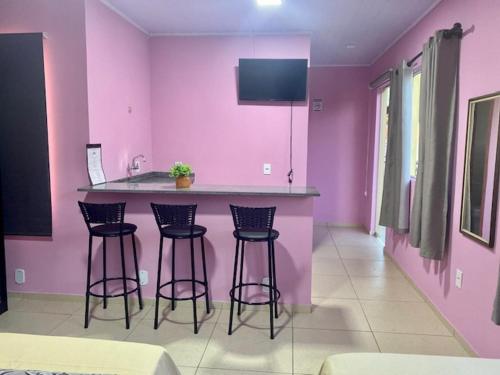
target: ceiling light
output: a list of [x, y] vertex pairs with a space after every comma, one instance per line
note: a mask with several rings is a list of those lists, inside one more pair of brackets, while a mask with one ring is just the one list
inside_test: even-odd
[[278, 6], [282, 5], [282, 0], [256, 0], [258, 6]]
[[348, 44], [347, 44], [344, 46], [348, 49], [352, 49], [356, 48], [356, 44], [350, 43]]

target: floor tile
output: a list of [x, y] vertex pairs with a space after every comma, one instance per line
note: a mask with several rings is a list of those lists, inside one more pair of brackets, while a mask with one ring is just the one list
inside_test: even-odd
[[363, 259], [384, 260], [384, 256], [383, 249], [378, 247], [363, 245], [338, 245], [337, 247], [339, 255], [342, 259]]
[[[176, 305], [176, 309], [172, 312], [170, 301], [160, 300], [159, 311], [159, 325], [164, 321], [175, 323], [193, 324], [193, 316], [192, 301], [178, 301]], [[197, 304], [197, 317], [198, 321], [216, 323], [222, 309], [218, 307], [211, 306], [210, 313], [207, 314], [206, 310], [206, 306], [204, 302], [203, 303], [199, 301]], [[145, 316], [145, 319], [154, 320], [155, 312], [155, 308], [153, 304]]]
[[8, 311], [1, 315], [0, 316], [0, 332], [6, 332], [45, 335], [49, 334], [52, 330], [71, 317], [69, 315], [26, 312], [12, 311]]
[[267, 372], [263, 372], [234, 370], [212, 369], [199, 367], [197, 372], [196, 375], [291, 375], [291, 373], [285, 373]]
[[425, 302], [400, 302], [378, 301], [361, 301], [362, 306], [373, 332], [404, 333], [439, 335], [451, 336], [449, 331]]
[[22, 302], [23, 298], [23, 296], [16, 293], [17, 294], [13, 294], [9, 293], [7, 298], [9, 311], [10, 310], [15, 310], [18, 305]]
[[294, 372], [305, 374], [317, 374], [323, 362], [328, 356], [336, 353], [355, 352], [378, 352], [378, 348], [374, 338], [371, 332], [345, 331], [315, 330], [294, 328]]
[[[106, 309], [103, 308], [103, 303], [102, 299], [97, 300], [90, 302], [90, 316], [95, 319], [112, 321], [125, 319], [124, 302], [123, 298], [114, 298], [108, 300], [108, 305]], [[153, 305], [151, 300], [144, 300], [143, 309], [141, 310], [139, 306], [138, 299], [130, 298], [128, 304], [130, 320], [137, 322], [143, 319], [147, 314]], [[74, 315], [84, 316], [85, 312], [85, 306], [84, 303]]]
[[312, 275], [312, 297], [321, 298], [339, 298], [356, 299], [357, 297], [348, 276], [339, 276], [317, 275]]
[[366, 319], [360, 303], [356, 300], [340, 299], [313, 299], [313, 307], [311, 313], [294, 313], [294, 319], [293, 324], [294, 328], [323, 329], [348, 330], [371, 331]]
[[313, 261], [317, 258], [326, 259], [339, 259], [340, 257], [336, 247], [332, 244], [328, 244], [330, 245], [322, 245], [314, 246], [313, 249]]
[[131, 327], [128, 331], [125, 327], [125, 320], [108, 320], [90, 319], [89, 326], [86, 330], [84, 327], [84, 320], [82, 316], [74, 315], [50, 332], [50, 335], [55, 336], [81, 337], [90, 338], [116, 340], [124, 340], [132, 331], [138, 322], [131, 321]]
[[209, 343], [199, 367], [218, 368], [223, 369], [280, 372], [288, 373], [292, 372], [292, 329], [286, 328], [281, 330], [272, 341], [269, 337], [269, 331], [241, 326], [230, 336], [227, 333], [226, 325], [221, 324], [217, 324], [216, 328]]
[[383, 243], [378, 239], [368, 234], [363, 230], [359, 228], [331, 228], [330, 231], [334, 242], [337, 246], [346, 245], [356, 246], [360, 245], [377, 247], [379, 248], [383, 248]]
[[32, 295], [19, 298], [19, 297], [15, 299], [15, 304], [9, 297], [9, 310], [14, 311], [60, 314], [70, 315], [75, 313], [81, 309], [84, 305], [84, 301], [83, 297], [79, 303], [76, 298], [64, 296], [40, 295]]
[[355, 277], [376, 277], [399, 278], [404, 278], [403, 274], [399, 270], [395, 264], [388, 258], [384, 258], [383, 260], [361, 259], [343, 259], [343, 262], [348, 274]]
[[322, 258], [318, 256], [313, 258], [312, 269], [312, 273], [318, 275], [348, 275], [344, 267], [342, 260], [338, 258]]
[[313, 231], [313, 245], [317, 246], [318, 245], [333, 245], [334, 243], [328, 227], [324, 226], [314, 226]]
[[406, 279], [401, 279], [374, 277], [351, 277], [352, 284], [359, 299], [373, 300], [402, 301], [423, 301], [422, 297]]
[[197, 367], [202, 357], [204, 351], [214, 328], [214, 324], [210, 323], [201, 323], [198, 334], [194, 334], [192, 324], [176, 324], [168, 322], [163, 322], [156, 331], [151, 320], [144, 320], [133, 330], [126, 340], [128, 341], [146, 343], [165, 347], [167, 351], [177, 365], [180, 366]]
[[460, 344], [454, 337], [444, 336], [422, 335], [383, 333], [376, 332], [375, 337], [382, 352], [393, 353], [416, 354], [434, 355], [455, 356], [468, 356], [467, 353]]
[[197, 371], [197, 368], [195, 367], [189, 367], [181, 366], [177, 366], [181, 375], [195, 375]]
[[[270, 315], [268, 307], [258, 311], [254, 310], [243, 310], [240, 316], [237, 315], [237, 304], [235, 303], [233, 318], [233, 326], [235, 330], [241, 325], [243, 325], [252, 328], [258, 328], [269, 329], [270, 323]], [[274, 319], [274, 327], [292, 327], [292, 314], [289, 308], [279, 305], [278, 310], [279, 314], [278, 319]], [[227, 325], [229, 324], [230, 310], [225, 309], [221, 312], [218, 323]]]

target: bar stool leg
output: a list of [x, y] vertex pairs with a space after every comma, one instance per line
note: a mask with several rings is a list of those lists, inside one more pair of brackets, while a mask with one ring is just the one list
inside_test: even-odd
[[206, 310], [207, 314], [211, 313], [210, 312], [208, 285], [206, 266], [205, 248], [204, 243], [204, 236], [202, 236], [201, 239], [202, 258], [204, 277], [205, 290]]
[[158, 265], [157, 282], [155, 299], [155, 312], [154, 329], [158, 329], [158, 323], [159, 301], [160, 296], [161, 274], [162, 257], [163, 253], [163, 236], [160, 236], [160, 243], [159, 252]]
[[240, 316], [241, 314], [241, 307], [242, 291], [243, 273], [244, 259], [245, 245], [245, 241], [242, 241], [241, 257], [240, 264], [239, 284], [240, 286], [238, 296], [239, 301], [238, 302], [238, 308], [237, 315]]
[[176, 307], [175, 292], [175, 281], [176, 283], [175, 276], [175, 245], [176, 243], [174, 238], [172, 241], [172, 269], [171, 267], [172, 272], [172, 276], [171, 293], [172, 300], [171, 301], [171, 310], [174, 311]]
[[124, 301], [125, 311], [126, 329], [130, 329], [130, 323], [128, 311], [128, 300], [127, 287], [126, 272], [125, 263], [124, 250], [123, 237], [124, 236], [120, 235], [120, 245], [121, 257], [122, 275], [123, 287]]
[[275, 316], [276, 320], [278, 317], [278, 306], [277, 291], [276, 272], [275, 250], [274, 241], [271, 242], [272, 258], [272, 268], [273, 276], [274, 296], [275, 304], [274, 308]]
[[236, 282], [238, 264], [239, 246], [239, 239], [237, 239], [236, 244], [235, 256], [233, 272], [232, 289], [231, 288], [232, 294], [233, 295], [230, 294], [231, 305], [230, 306], [230, 316], [228, 334], [229, 335], [233, 334], [232, 333], [233, 312], [234, 310], [234, 297]]
[[270, 338], [274, 340], [274, 323], [273, 304], [274, 306], [273, 299], [273, 294], [274, 296], [273, 287], [272, 266], [272, 254], [271, 247], [272, 249], [271, 240], [269, 240], [268, 243], [268, 264], [269, 286], [269, 298], [270, 320]]
[[90, 288], [91, 267], [92, 255], [92, 237], [90, 234], [89, 237], [88, 260], [87, 269], [86, 294], [85, 311], [85, 316], [84, 327], [88, 329], [89, 319], [89, 310]]
[[106, 247], [106, 237], [103, 237], [103, 297], [103, 308], [106, 309], [107, 307], [107, 274], [106, 256], [107, 252]]
[[137, 290], [139, 301], [139, 305], [141, 311], [143, 308], [142, 292], [141, 291], [140, 279], [138, 266], [138, 262], [136, 248], [135, 238], [135, 234], [132, 234], [133, 255], [134, 257], [134, 264], [136, 276], [137, 286]]
[[196, 278], [195, 271], [194, 247], [194, 240], [192, 236], [190, 239], [191, 256], [191, 260], [192, 286], [192, 297], [193, 307], [194, 329], [194, 333], [196, 334], [198, 333], [197, 314], [196, 289], [195, 282]]

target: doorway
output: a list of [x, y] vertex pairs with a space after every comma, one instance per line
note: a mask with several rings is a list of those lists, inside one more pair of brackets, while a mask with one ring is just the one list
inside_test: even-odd
[[388, 119], [389, 100], [390, 94], [390, 86], [385, 86], [379, 90], [378, 97], [378, 107], [377, 120], [379, 126], [378, 146], [377, 173], [376, 178], [376, 201], [375, 224], [375, 235], [384, 245], [385, 243], [386, 228], [379, 225], [380, 212], [381, 208], [383, 186], [385, 167], [385, 162], [387, 143]]

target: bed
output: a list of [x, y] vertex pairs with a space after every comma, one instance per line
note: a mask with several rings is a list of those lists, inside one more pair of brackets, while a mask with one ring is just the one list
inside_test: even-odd
[[0, 333], [0, 369], [34, 370], [83, 374], [143, 375], [181, 375], [176, 366], [164, 348], [152, 345], [115, 341], [79, 338], [44, 336], [6, 333]]
[[487, 359], [459, 357], [420, 355], [393, 354], [383, 353], [350, 353], [348, 354], [339, 354], [328, 357], [321, 368], [320, 375], [479, 375], [496, 375], [500, 374], [500, 360], [496, 359]]

